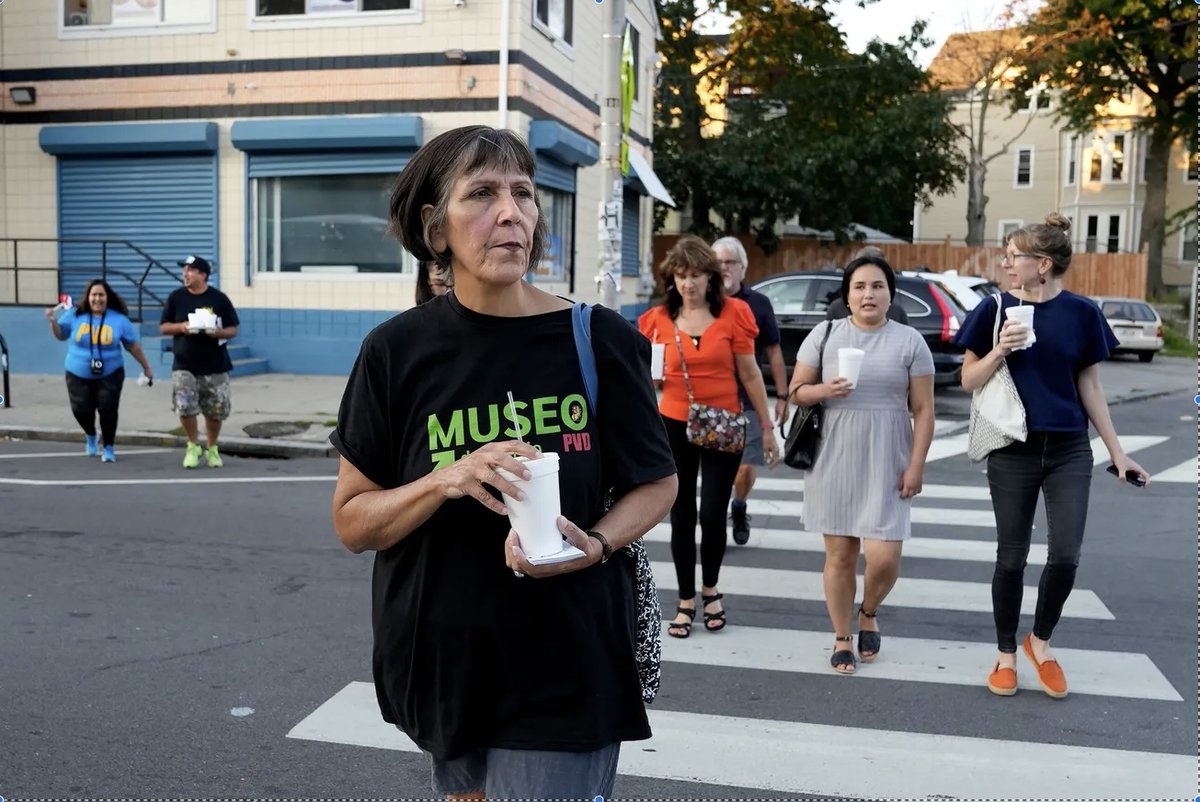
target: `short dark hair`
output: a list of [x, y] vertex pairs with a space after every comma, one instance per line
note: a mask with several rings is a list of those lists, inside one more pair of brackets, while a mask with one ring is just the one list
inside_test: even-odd
[[682, 297], [675, 286], [674, 277], [679, 273], [695, 270], [708, 274], [709, 280], [705, 297], [713, 317], [719, 317], [724, 304], [723, 276], [714, 250], [702, 238], [692, 235], [683, 235], [670, 249], [658, 268], [659, 277], [662, 282], [665, 296], [664, 303], [672, 320], [676, 319], [682, 306]]
[[884, 258], [877, 256], [861, 256], [851, 260], [845, 267], [842, 278], [841, 295], [843, 301], [849, 309], [849, 303], [848, 299], [850, 286], [854, 272], [859, 268], [868, 265], [877, 267], [883, 272], [889, 291], [891, 301], [895, 302], [896, 290], [896, 280], [894, 270]]
[[443, 269], [434, 262], [419, 262], [416, 276], [415, 299], [416, 305], [421, 305], [430, 301], [435, 297], [430, 276], [431, 270], [436, 271], [449, 287], [453, 287], [453, 276], [452, 271]]
[[[521, 173], [533, 181], [536, 174], [535, 159], [526, 144], [512, 131], [477, 125], [457, 128], [441, 134], [420, 148], [401, 172], [393, 185], [389, 205], [389, 230], [419, 262], [434, 262], [445, 271], [451, 268], [450, 248], [438, 253], [431, 244], [431, 234], [444, 226], [450, 191], [459, 178], [487, 169]], [[528, 270], [541, 260], [548, 234], [535, 192], [534, 199], [538, 214], [530, 245]], [[435, 208], [427, 224], [422, 221], [421, 210], [427, 203]]]
[[90, 315], [91, 311], [88, 297], [92, 289], [98, 285], [103, 287], [107, 296], [107, 308], [112, 309], [128, 317], [128, 308], [126, 303], [116, 291], [103, 279], [93, 279], [87, 284], [82, 296], [75, 306], [75, 315]]

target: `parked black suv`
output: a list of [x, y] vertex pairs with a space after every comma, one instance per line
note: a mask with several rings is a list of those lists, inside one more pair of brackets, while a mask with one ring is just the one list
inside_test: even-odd
[[[816, 325], [824, 319], [829, 302], [840, 295], [842, 272], [837, 270], [777, 274], [752, 286], [771, 300], [780, 329], [783, 355], [787, 373], [790, 380], [799, 346]], [[898, 275], [896, 303], [907, 313], [910, 324], [922, 334], [932, 353], [935, 367], [935, 385], [941, 386], [959, 383], [963, 354], [962, 349], [951, 342], [967, 313], [951, 295], [925, 279]], [[769, 367], [764, 365], [764, 374], [768, 385], [772, 384]]]

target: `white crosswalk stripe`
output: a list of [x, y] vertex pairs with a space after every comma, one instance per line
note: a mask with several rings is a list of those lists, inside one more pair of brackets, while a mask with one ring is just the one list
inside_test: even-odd
[[[784, 706], [775, 714], [781, 720], [714, 715], [705, 709], [706, 695], [672, 693], [666, 703], [649, 708], [653, 739], [623, 745], [618, 772], [624, 775], [773, 792], [860, 798], [926, 799], [945, 798], [1192, 798], [1199, 765], [1195, 755], [1058, 745], [1051, 730], [1032, 730], [1028, 740], [911, 732], [895, 727], [874, 729], [790, 720]], [[955, 459], [961, 484], [927, 484], [913, 505], [913, 536], [904, 545], [905, 572], [886, 600], [886, 608], [922, 611], [915, 618], [935, 627], [948, 621], [947, 634], [960, 635], [965, 614], [978, 619], [978, 628], [959, 640], [914, 637], [899, 626], [909, 615], [886, 619], [880, 659], [847, 678], [828, 680], [854, 698], [855, 689], [919, 689], [923, 686], [977, 690], [980, 705], [993, 700], [982, 684], [995, 658], [990, 581], [965, 581], [963, 571], [976, 577], [995, 560], [994, 519], [983, 466], [965, 460], [966, 433], [935, 440], [930, 460]], [[831, 675], [832, 632], [782, 628], [777, 614], [768, 627], [756, 624], [756, 604], [738, 604], [739, 598], [763, 599], [775, 614], [786, 604], [804, 603], [823, 620], [824, 590], [817, 556], [824, 553], [823, 535], [803, 528], [804, 474], [783, 469], [760, 472], [750, 504], [751, 515], [771, 526], [754, 526], [749, 545], [727, 549], [720, 582], [733, 621], [720, 636], [708, 636], [698, 620], [689, 639], [663, 637], [663, 658], [671, 676], [693, 677], [717, 670], [776, 674], [797, 683], [826, 681]], [[1147, 653], [1056, 646], [1075, 705], [1096, 705], [1097, 715], [1109, 715], [1109, 704], [1179, 705], [1175, 716], [1189, 716], [1183, 695]], [[403, 733], [381, 721], [372, 684], [352, 680], [288, 732], [288, 737], [410, 752], [418, 750]], [[664, 521], [646, 535], [666, 618], [671, 618], [676, 590], [674, 565], [668, 561], [671, 526]], [[1101, 627], [1117, 618], [1095, 591], [1077, 584], [1063, 611], [1063, 618]], [[1036, 579], [1048, 559], [1044, 533], [1035, 531], [1021, 613], [1032, 617], [1037, 601]], [[1155, 474], [1154, 482], [1196, 483], [1197, 461], [1189, 460]], [[1019, 653], [1018, 680], [1022, 695], [1042, 693], [1035, 673]], [[1122, 437], [1126, 453], [1148, 450], [1167, 441], [1161, 436]], [[1091, 442], [1098, 478], [1108, 458], [1099, 438]]]

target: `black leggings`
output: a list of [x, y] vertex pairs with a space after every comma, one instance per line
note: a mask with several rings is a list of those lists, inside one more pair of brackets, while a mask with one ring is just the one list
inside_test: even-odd
[[671, 510], [671, 548], [681, 599], [688, 600], [695, 598], [696, 529], [697, 517], [696, 493], [698, 473], [702, 481], [699, 519], [701, 530], [700, 552], [702, 571], [702, 584], [707, 587], [716, 587], [726, 547], [726, 512], [741, 459], [741, 452], [731, 453], [702, 448], [689, 442], [686, 436], [686, 422], [663, 417], [677, 470], [678, 492]]
[[93, 437], [96, 433], [95, 423], [97, 410], [99, 411], [101, 438], [104, 445], [114, 446], [118, 420], [118, 409], [125, 376], [123, 366], [104, 378], [84, 379], [68, 372], [66, 378], [69, 401], [73, 415], [85, 433]]

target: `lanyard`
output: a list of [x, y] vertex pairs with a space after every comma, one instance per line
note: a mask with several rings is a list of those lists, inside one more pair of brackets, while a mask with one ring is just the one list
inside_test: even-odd
[[[90, 333], [90, 353], [94, 354], [96, 358], [100, 358], [102, 352], [100, 340], [107, 312], [107, 308], [100, 318], [100, 323], [98, 328], [92, 327]], [[89, 314], [89, 324], [93, 321], [93, 316]]]

